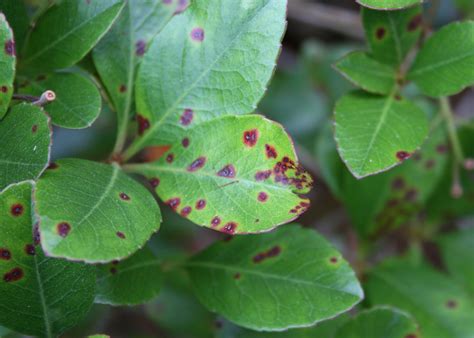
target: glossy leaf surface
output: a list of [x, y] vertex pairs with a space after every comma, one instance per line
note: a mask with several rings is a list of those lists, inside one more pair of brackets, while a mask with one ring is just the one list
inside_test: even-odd
[[371, 8], [377, 10], [393, 10], [400, 9], [422, 3], [422, 0], [386, 0], [382, 1], [378, 0], [357, 0], [358, 3], [366, 7]]

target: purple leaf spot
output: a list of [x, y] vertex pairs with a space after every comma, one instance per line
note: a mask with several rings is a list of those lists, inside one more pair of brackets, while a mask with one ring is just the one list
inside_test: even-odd
[[407, 26], [407, 30], [411, 32], [417, 30], [420, 26], [422, 22], [422, 16], [421, 14], [417, 14], [410, 20]]
[[267, 144], [266, 143], [265, 148], [267, 158], [272, 158], [276, 159], [277, 157], [277, 153], [274, 147]]
[[234, 178], [236, 174], [236, 171], [233, 165], [229, 164], [225, 166], [220, 170], [218, 171], [217, 175], [221, 177], [232, 178]]
[[264, 192], [260, 192], [258, 195], [258, 201], [262, 202], [266, 202], [268, 199], [268, 194]]
[[158, 187], [160, 183], [160, 182], [159, 178], [151, 178], [149, 181], [150, 185], [154, 188]]
[[0, 260], [10, 260], [11, 258], [11, 253], [8, 249], [2, 248], [0, 248]]
[[116, 233], [117, 237], [119, 237], [121, 239], [125, 239], [126, 237], [124, 233], [119, 231], [117, 232]]
[[14, 57], [16, 55], [15, 52], [15, 42], [12, 40], [7, 40], [4, 47], [5, 51], [6, 54]]
[[136, 43], [136, 55], [141, 57], [142, 56], [145, 54], [146, 50], [146, 42], [143, 40], [138, 40]]
[[222, 229], [223, 232], [233, 235], [234, 234], [237, 227], [237, 223], [233, 222], [230, 222], [226, 224]]
[[121, 200], [127, 201], [131, 199], [130, 198], [126, 193], [122, 192], [119, 194]]
[[203, 199], [201, 199], [196, 202], [196, 208], [197, 210], [201, 210], [205, 208], [206, 206], [206, 201]]
[[172, 198], [165, 202], [172, 210], [176, 210], [179, 206], [181, 201], [180, 202], [180, 198]]
[[186, 217], [191, 213], [192, 209], [190, 206], [187, 206], [183, 208], [180, 213], [181, 216]]
[[272, 172], [271, 170], [267, 170], [263, 171], [258, 171], [255, 175], [256, 182], [257, 181], [262, 181], [267, 179], [271, 176]]
[[195, 160], [188, 166], [187, 170], [191, 172], [194, 172], [200, 169], [205, 165], [206, 161], [206, 157], [202, 156]]
[[17, 267], [8, 272], [4, 274], [4, 281], [8, 283], [8, 282], [12, 282], [17, 281], [23, 278], [24, 274], [22, 269]]
[[194, 113], [192, 109], [185, 109], [183, 113], [180, 118], [180, 122], [183, 126], [187, 126], [191, 123], [193, 119]]
[[62, 222], [57, 225], [57, 232], [59, 235], [60, 236], [64, 238], [67, 237], [71, 229], [71, 228], [70, 224], [66, 222]]
[[259, 137], [258, 131], [257, 129], [254, 129], [246, 131], [243, 134], [243, 141], [246, 146], [251, 147], [255, 146], [258, 140], [258, 135]]
[[25, 253], [28, 255], [33, 256], [37, 253], [36, 252], [34, 245], [30, 244], [27, 244], [25, 247]]
[[409, 158], [412, 155], [409, 152], [405, 151], [398, 151], [396, 154], [397, 159], [401, 161], [403, 161]]
[[221, 221], [220, 217], [216, 216], [211, 220], [211, 226], [213, 227], [217, 227], [221, 222]]
[[23, 205], [19, 204], [13, 204], [11, 208], [11, 214], [15, 217], [21, 216], [23, 213], [24, 209]]
[[169, 154], [168, 154], [166, 158], [166, 162], [171, 163], [172, 163], [174, 159], [174, 155], [175, 154], [171, 153]]
[[205, 36], [203, 28], [197, 27], [191, 31], [190, 35], [192, 39], [192, 40], [196, 41], [201, 42], [203, 41]]
[[187, 148], [188, 147], [190, 143], [189, 138], [186, 137], [182, 139], [182, 144], [184, 148]]
[[141, 115], [138, 114], [136, 118], [137, 119], [138, 127], [138, 134], [141, 135], [150, 127], [150, 123], [149, 120]]

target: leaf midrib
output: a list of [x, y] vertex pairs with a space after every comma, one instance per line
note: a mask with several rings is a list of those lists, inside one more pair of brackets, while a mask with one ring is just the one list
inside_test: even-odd
[[36, 254], [34, 257], [35, 271], [36, 277], [38, 284], [38, 293], [40, 297], [40, 301], [43, 313], [43, 318], [44, 320], [47, 337], [53, 337], [51, 329], [51, 325], [48, 313], [48, 310], [45, 297], [44, 294], [44, 290], [43, 288], [41, 275], [39, 271], [38, 260]]
[[434, 69], [448, 65], [452, 63], [458, 62], [464, 59], [469, 57], [474, 56], [474, 50], [471, 51], [465, 54], [454, 57], [450, 59], [440, 61], [436, 63], [430, 64], [424, 67], [421, 67], [412, 72], [409, 73], [409, 77], [412, 78], [433, 70]]

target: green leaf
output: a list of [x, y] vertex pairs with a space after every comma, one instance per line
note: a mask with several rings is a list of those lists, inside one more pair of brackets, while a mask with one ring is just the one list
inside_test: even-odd
[[427, 40], [418, 54], [413, 65], [408, 74], [408, 78], [414, 81], [421, 90], [427, 95], [435, 97], [452, 95], [457, 93], [469, 86], [474, 84], [474, 21], [461, 22], [453, 23], [444, 27], [433, 35]]
[[[7, 19], [14, 33], [16, 47], [17, 46], [19, 50], [23, 45], [29, 26], [29, 19], [26, 7], [24, 1], [12, 0], [4, 0], [0, 2], [0, 12], [3, 12]], [[21, 52], [17, 49], [17, 53]]]
[[428, 132], [428, 122], [425, 114], [418, 106], [407, 100], [393, 94], [386, 97], [377, 96], [358, 91], [354, 91], [344, 96], [337, 103], [335, 109], [335, 137], [340, 155], [353, 175], [357, 178], [361, 178], [387, 170], [411, 156], [414, 151], [420, 147]]
[[34, 27], [28, 40], [20, 67], [43, 72], [72, 66], [85, 56], [108, 30], [119, 14], [124, 4], [122, 0], [81, 1], [73, 0], [64, 0], [59, 4], [55, 4], [42, 15]]
[[337, 315], [350, 309], [363, 298], [363, 292], [351, 268], [328, 242], [314, 231], [293, 225], [281, 228], [274, 232], [256, 236], [234, 237], [230, 242], [222, 241], [214, 244], [194, 257], [186, 264], [197, 296], [204, 305], [212, 311], [220, 314], [240, 326], [258, 330], [282, 330], [294, 327], [308, 326]]
[[394, 87], [396, 80], [396, 75], [395, 70], [391, 67], [375, 60], [364, 52], [352, 52], [336, 63], [335, 68], [351, 82], [369, 92], [381, 94], [390, 94]]
[[125, 157], [129, 158], [143, 147], [151, 145], [168, 144], [176, 140], [176, 135], [187, 129], [188, 125], [202, 122], [220, 115], [241, 114], [252, 112], [263, 95], [269, 80], [273, 72], [280, 47], [280, 42], [285, 28], [286, 0], [272, 0], [234, 1], [218, 0], [211, 2], [204, 0], [195, 0], [183, 14], [174, 17], [155, 39], [144, 59], [138, 74], [136, 100], [140, 123], [139, 134], [142, 134], [125, 153]]
[[13, 107], [6, 116], [0, 123], [0, 190], [11, 183], [15, 183], [29, 179], [36, 179], [43, 171], [46, 167], [49, 161], [51, 141], [51, 131], [48, 118], [41, 108], [30, 104], [23, 103]]
[[2, 48], [0, 54], [0, 119], [2, 119], [8, 109], [13, 92], [13, 83], [15, 75], [16, 57], [15, 42], [13, 38], [13, 33], [4, 15], [0, 11], [0, 45]]
[[374, 304], [387, 304], [392, 305], [413, 315], [420, 327], [422, 337], [471, 338], [474, 331], [474, 305], [465, 291], [451, 279], [428, 266], [424, 265], [415, 266], [401, 260], [387, 262], [376, 268], [370, 273], [366, 287], [368, 300]]
[[357, 2], [363, 6], [377, 10], [389, 10], [400, 9], [416, 5], [417, 4], [421, 4], [423, 0], [386, 0], [382, 1], [378, 0], [356, 0]]
[[450, 274], [462, 285], [474, 296], [474, 264], [473, 266], [474, 256], [473, 252], [474, 244], [474, 228], [462, 230], [453, 233], [440, 236], [437, 242], [439, 243], [443, 259]]
[[126, 175], [116, 166], [75, 159], [63, 159], [51, 166], [40, 179], [35, 190], [35, 199], [36, 209], [41, 225], [42, 246], [49, 256], [64, 258], [92, 263], [109, 262], [127, 257], [142, 247], [152, 234], [158, 230], [161, 220], [160, 210], [152, 195], [141, 185]]
[[137, 65], [141, 60], [153, 37], [160, 31], [173, 15], [179, 2], [175, 1], [170, 3], [160, 0], [128, 1], [120, 16], [111, 29], [93, 50], [94, 63], [114, 104], [118, 119], [119, 133], [126, 133], [133, 99], [133, 86]]
[[98, 89], [94, 83], [85, 77], [81, 75], [73, 73], [56, 73], [51, 75], [38, 77], [35, 81], [29, 81], [27, 86], [20, 89], [21, 93], [29, 94], [39, 96], [47, 90], [53, 90], [56, 95], [56, 99], [50, 103], [45, 108], [50, 116], [53, 124], [66, 128], [77, 129], [85, 128], [91, 126], [100, 114], [101, 108], [101, 97]]
[[255, 233], [269, 230], [280, 224], [288, 222], [303, 213], [309, 207], [309, 200], [300, 196], [310, 190], [312, 179], [299, 165], [291, 140], [281, 126], [257, 115], [225, 116], [191, 127], [182, 137], [172, 144], [168, 152], [156, 162], [124, 166], [127, 170], [145, 175], [156, 190], [161, 199], [179, 213], [197, 224], [232, 234], [237, 233]]
[[33, 234], [31, 203], [32, 183], [24, 182], [16, 185], [11, 185], [0, 194], [0, 233], [8, 235], [0, 237], [0, 274], [2, 278], [0, 282], [0, 324], [19, 332], [30, 335], [49, 337], [56, 336], [77, 323], [87, 314], [93, 302], [95, 283], [95, 275], [93, 267], [45, 257], [39, 245], [39, 234], [36, 226]]
[[[422, 24], [422, 10], [420, 5], [415, 7], [399, 11], [380, 11], [367, 9], [363, 8], [361, 13], [366, 36], [372, 56], [380, 62], [395, 66], [401, 65], [408, 53], [420, 37]], [[381, 0], [373, 0], [374, 2], [381, 3]], [[382, 1], [386, 6], [388, 1]], [[414, 3], [420, 3], [420, 1], [411, 1]]]
[[147, 302], [157, 296], [161, 288], [162, 280], [162, 275], [160, 263], [154, 255], [148, 248], [144, 248], [129, 258], [123, 261], [117, 261], [98, 267], [97, 280], [97, 289], [95, 301], [97, 303], [116, 305], [136, 305]]

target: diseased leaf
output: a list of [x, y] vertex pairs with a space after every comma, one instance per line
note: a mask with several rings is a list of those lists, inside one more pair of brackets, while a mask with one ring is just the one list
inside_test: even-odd
[[89, 127], [97, 118], [101, 110], [101, 96], [95, 84], [85, 77], [81, 75], [73, 73], [56, 73], [51, 75], [43, 76], [38, 77], [35, 81], [29, 81], [27, 86], [20, 89], [21, 93], [39, 96], [47, 90], [53, 90], [56, 95], [56, 99], [50, 103], [45, 108], [50, 116], [53, 124], [66, 128], [77, 129]]
[[4, 188], [11, 183], [16, 183], [24, 180], [35, 179], [41, 174], [48, 164], [50, 154], [51, 138], [51, 130], [49, 124], [49, 119], [39, 107], [29, 104], [23, 103], [12, 107], [6, 117], [0, 121], [0, 190]]
[[[421, 6], [416, 6], [408, 9], [396, 11], [382, 11], [366, 9], [362, 9], [361, 13], [366, 36], [371, 54], [379, 62], [394, 66], [400, 66], [410, 50], [420, 37], [423, 19]], [[388, 1], [373, 0], [374, 2], [383, 4], [389, 7]], [[420, 1], [413, 1], [413, 3], [420, 3]]]
[[294, 225], [281, 228], [274, 232], [256, 236], [235, 237], [230, 242], [222, 241], [214, 244], [194, 257], [186, 264], [197, 296], [208, 309], [218, 313], [240, 326], [258, 330], [282, 330], [294, 327], [308, 326], [337, 315], [350, 309], [363, 298], [363, 292], [352, 270], [337, 251], [325, 240], [315, 232]]
[[107, 0], [93, 1], [63, 0], [60, 4], [55, 4], [40, 17], [33, 30], [26, 46], [21, 65], [22, 69], [33, 70], [41, 72], [72, 66], [85, 56], [108, 30], [119, 14], [124, 4], [122, 0]]
[[124, 154], [127, 159], [145, 146], [169, 144], [191, 124], [199, 123], [220, 115], [243, 114], [252, 112], [263, 95], [274, 68], [285, 26], [286, 0], [269, 0], [235, 1], [218, 0], [211, 2], [204, 0], [195, 0], [183, 14], [174, 17], [155, 39], [145, 57], [138, 73], [136, 98], [140, 136]]
[[394, 94], [386, 97], [377, 96], [358, 91], [343, 96], [335, 106], [335, 138], [338, 145], [339, 153], [351, 172], [356, 178], [360, 178], [387, 170], [409, 158], [421, 145], [428, 133], [428, 124], [426, 115], [421, 109], [411, 102]]
[[178, 6], [178, 1], [148, 0], [141, 0], [137, 1], [128, 1], [119, 17], [111, 29], [93, 50], [94, 63], [108, 91], [117, 112], [119, 130], [126, 130], [133, 99], [133, 84], [135, 79], [136, 67], [145, 53], [152, 39], [164, 26], [172, 16]]
[[474, 331], [474, 304], [465, 291], [451, 279], [426, 265], [411, 265], [407, 261], [395, 260], [386, 263], [372, 270], [366, 283], [367, 297], [372, 304], [389, 304], [409, 313], [414, 317], [420, 326], [421, 337], [430, 337], [471, 338]]
[[97, 303], [116, 305], [136, 305], [147, 302], [157, 296], [161, 288], [162, 280], [162, 273], [159, 261], [148, 248], [144, 248], [129, 258], [123, 261], [117, 261], [98, 267], [97, 280], [97, 289], [95, 301]]
[[13, 33], [3, 13], [0, 12], [0, 47], [2, 48], [0, 51], [0, 119], [2, 119], [8, 109], [13, 92], [13, 83], [15, 75], [16, 61], [16, 57], [15, 42], [13, 37]]
[[309, 206], [309, 200], [299, 195], [309, 192], [312, 185], [312, 179], [299, 164], [291, 141], [281, 126], [258, 115], [225, 116], [195, 126], [187, 130], [179, 140], [170, 145], [169, 149], [157, 162], [125, 166], [127, 170], [145, 175], [160, 197], [164, 201], [173, 209], [197, 224], [231, 234], [252, 233], [267, 231], [280, 224], [288, 222], [303, 213]]
[[380, 63], [372, 58], [364, 52], [352, 52], [336, 63], [335, 68], [343, 75], [356, 85], [369, 92], [383, 94], [390, 94], [395, 85], [396, 79], [396, 73], [393, 68], [385, 64]]
[[386, 0], [382, 1], [378, 0], [356, 0], [358, 3], [366, 7], [378, 10], [388, 10], [401, 9], [407, 7], [413, 6], [417, 4], [421, 4], [423, 0]]
[[52, 164], [38, 182], [35, 192], [35, 201], [36, 209], [41, 225], [42, 247], [49, 256], [96, 263], [108, 262], [125, 258], [141, 248], [152, 234], [158, 230], [161, 220], [160, 210], [152, 195], [141, 185], [123, 173], [118, 166], [102, 164], [78, 159], [65, 159]]
[[436, 97], [453, 95], [459, 92], [463, 89], [474, 84], [474, 21], [467, 21], [454, 23], [445, 26], [429, 38], [418, 53], [413, 65], [408, 74], [408, 78], [414, 81], [424, 94]]
[[383, 306], [385, 307], [377, 307], [359, 313], [356, 317], [349, 321], [338, 330], [334, 338], [365, 338], [372, 337], [395, 338], [414, 338], [419, 336], [417, 325], [410, 315], [395, 308]]
[[39, 245], [40, 239], [36, 224], [33, 232], [31, 205], [32, 183], [24, 182], [16, 185], [11, 185], [0, 194], [0, 261], [0, 324], [14, 330], [25, 334], [46, 337], [56, 336], [77, 323], [87, 314], [93, 302], [95, 286], [95, 272], [92, 266], [45, 257]]

